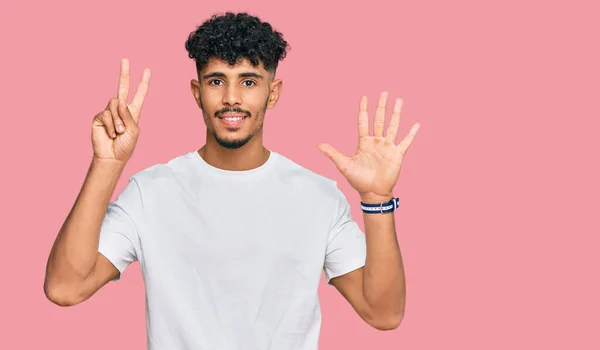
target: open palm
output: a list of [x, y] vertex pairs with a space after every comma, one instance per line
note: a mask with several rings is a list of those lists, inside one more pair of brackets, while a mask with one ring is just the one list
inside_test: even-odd
[[390, 197], [399, 176], [403, 159], [421, 124], [415, 122], [409, 133], [398, 145], [395, 141], [399, 126], [402, 103], [402, 99], [396, 99], [386, 134], [384, 135], [385, 112], [387, 101], [387, 92], [381, 92], [374, 120], [373, 135], [370, 135], [369, 124], [369, 118], [367, 108], [367, 98], [363, 96], [360, 101], [358, 117], [358, 133], [359, 137], [357, 151], [352, 157], [346, 157], [329, 144], [320, 144], [319, 149], [332, 160], [338, 169], [346, 178], [352, 187], [362, 194], [367, 194], [382, 197]]

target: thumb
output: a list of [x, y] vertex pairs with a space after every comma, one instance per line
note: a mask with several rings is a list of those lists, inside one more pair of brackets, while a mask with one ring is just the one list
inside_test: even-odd
[[324, 143], [318, 144], [318, 149], [326, 156], [333, 161], [333, 162], [338, 169], [343, 172], [346, 169], [349, 159], [338, 151], [331, 145]]
[[125, 101], [122, 99], [119, 100], [118, 108], [118, 112], [125, 125], [126, 128], [133, 128], [136, 124], [131, 113], [128, 108]]

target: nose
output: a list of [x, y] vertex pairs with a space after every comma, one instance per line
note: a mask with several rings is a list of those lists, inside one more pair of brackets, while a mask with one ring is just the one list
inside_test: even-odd
[[222, 103], [225, 105], [231, 105], [231, 106], [242, 103], [241, 102], [241, 95], [239, 89], [234, 84], [227, 86], [224, 93]]

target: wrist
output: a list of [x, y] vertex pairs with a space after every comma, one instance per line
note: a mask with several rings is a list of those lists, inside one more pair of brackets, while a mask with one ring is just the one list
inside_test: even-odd
[[91, 164], [91, 168], [96, 169], [110, 169], [114, 171], [123, 171], [126, 165], [126, 162], [121, 161], [114, 159], [101, 158], [93, 157], [92, 160]]
[[382, 195], [373, 193], [360, 193], [360, 199], [362, 203], [369, 204], [378, 204], [388, 202], [392, 200], [394, 198], [392, 193], [386, 195]]

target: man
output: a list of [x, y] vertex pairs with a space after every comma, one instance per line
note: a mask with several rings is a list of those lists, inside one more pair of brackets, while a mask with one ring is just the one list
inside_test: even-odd
[[109, 200], [138, 140], [141, 110], [148, 91], [151, 72], [146, 68], [131, 104], [126, 104], [129, 96], [129, 62], [123, 58], [117, 97], [110, 100], [104, 111], [94, 117], [92, 135], [94, 155], [81, 191], [50, 252], [44, 288], [49, 300], [65, 307], [83, 302], [111, 280], [117, 280], [130, 262], [139, 261], [147, 294], [147, 343], [149, 349], [317, 349], [321, 318], [317, 289], [322, 271], [365, 322], [380, 330], [396, 329], [403, 317], [406, 296], [403, 266], [395, 232], [393, 212], [398, 203], [392, 192], [401, 168], [401, 162], [418, 128], [418, 123], [398, 146], [395, 141], [399, 123], [401, 100], [395, 102], [389, 127], [384, 135], [386, 93], [380, 95], [372, 136], [370, 132], [366, 98], [361, 98], [358, 115], [359, 146], [355, 156], [346, 158], [326, 143], [319, 146], [360, 194], [364, 215], [365, 234], [351, 218], [349, 204], [335, 182], [299, 166], [286, 157], [262, 146], [263, 124], [266, 110], [275, 106], [282, 92], [282, 81], [274, 77], [278, 62], [286, 56], [287, 42], [271, 26], [250, 15], [229, 13], [209, 19], [189, 35], [186, 47], [197, 68], [198, 79], [191, 82], [191, 90], [206, 123], [206, 142], [203, 147], [134, 174], [114, 203]]

